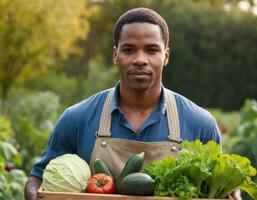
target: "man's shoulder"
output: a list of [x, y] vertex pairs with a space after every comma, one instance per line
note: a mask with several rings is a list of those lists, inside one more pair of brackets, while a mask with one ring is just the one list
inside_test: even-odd
[[[184, 132], [184, 138], [190, 139], [191, 136], [188, 136], [189, 133], [193, 135], [194, 135], [191, 139], [195, 139], [200, 138], [203, 143], [205, 143], [209, 141], [209, 140], [213, 140], [217, 142], [218, 143], [220, 143], [220, 133], [215, 119], [208, 110], [205, 109], [199, 106], [195, 103], [183, 96], [179, 94], [174, 92], [174, 94], [176, 101], [179, 118], [181, 123], [182, 123], [182, 127], [186, 127], [186, 132]], [[192, 132], [189, 131], [191, 130]]]
[[187, 118], [189, 117], [192, 121], [193, 122], [197, 122], [199, 119], [202, 123], [204, 122], [208, 124], [212, 122], [214, 119], [210, 112], [204, 108], [198, 105], [192, 101], [182, 95], [175, 92], [173, 92], [176, 101], [178, 112], [183, 115]]

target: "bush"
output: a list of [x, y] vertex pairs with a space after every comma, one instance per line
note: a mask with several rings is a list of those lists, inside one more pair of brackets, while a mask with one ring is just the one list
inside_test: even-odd
[[88, 67], [86, 78], [83, 84], [85, 90], [85, 94], [84, 97], [90, 96], [91, 95], [99, 91], [107, 89], [111, 87], [114, 87], [118, 80], [118, 67], [113, 65], [108, 68], [103, 67], [103, 63], [101, 58], [99, 58], [95, 60], [91, 60], [88, 64], [87, 69]]
[[52, 128], [52, 124], [51, 123], [56, 119], [59, 106], [59, 98], [54, 93], [50, 92], [36, 92], [38, 93], [24, 94], [23, 98], [18, 98], [13, 104], [11, 107], [11, 113], [10, 111], [12, 121], [15, 129], [17, 128], [16, 125], [19, 121], [25, 118], [29, 118], [35, 127], [41, 130], [51, 129]]
[[236, 130], [236, 136], [235, 136], [237, 140], [235, 144], [234, 144], [232, 148], [232, 152], [248, 157], [251, 161], [254, 167], [256, 168], [257, 166], [257, 153], [256, 149], [257, 143], [257, 101], [253, 100], [247, 100], [241, 110], [241, 116], [239, 125], [237, 129]]
[[209, 110], [215, 118], [219, 127], [221, 134], [222, 140], [222, 144], [223, 152], [225, 152], [226, 153], [230, 151], [234, 143], [236, 142], [234, 137], [235, 133], [236, 130], [240, 120], [240, 113], [238, 112], [224, 112], [220, 110], [216, 109], [209, 109]]
[[[56, 94], [60, 97], [61, 104], [63, 104], [68, 105], [77, 100], [76, 95], [77, 83], [75, 78], [71, 77], [69, 77], [63, 73], [59, 73], [51, 72], [50, 73], [42, 74], [38, 77], [32, 78], [25, 80], [24, 85], [25, 87], [38, 91], [50, 91]], [[57, 82], [58, 79], [58, 84]]]
[[[244, 105], [241, 110], [241, 114], [239, 126], [237, 128], [235, 132], [236, 135], [234, 136], [233, 140], [235, 140], [234, 144], [232, 147], [231, 152], [234, 153], [244, 156], [248, 157], [251, 161], [253, 166], [257, 169], [257, 153], [256, 149], [257, 143], [257, 101], [255, 100], [246, 100]], [[244, 193], [243, 199], [249, 199], [251, 198], [247, 197]], [[256, 175], [254, 179], [256, 183], [257, 181], [257, 177]]]
[[0, 115], [0, 141], [5, 140], [9, 141], [13, 139], [14, 137], [14, 132], [12, 128], [11, 123], [7, 118]]
[[23, 98], [16, 99], [11, 102], [11, 108], [10, 113], [12, 125], [15, 131], [16, 135], [16, 140], [19, 146], [24, 162], [22, 167], [28, 174], [32, 166], [32, 162], [37, 156], [41, 155], [43, 149], [46, 145], [48, 137], [52, 129], [57, 116], [57, 112], [59, 107], [59, 100], [57, 96], [53, 93], [49, 92], [40, 92], [38, 93], [28, 93], [23, 95]]
[[189, 1], [184, 1], [184, 3], [178, 3], [165, 12], [171, 31], [171, 55], [169, 66], [166, 67], [164, 73], [164, 81], [166, 86], [188, 97], [200, 105], [209, 107], [220, 108], [227, 111], [238, 110], [247, 98], [257, 99], [257, 89], [256, 84], [257, 70], [256, 66], [257, 60], [257, 50], [255, 44], [257, 40], [257, 17], [251, 14], [233, 8], [229, 13], [222, 8], [205, 2], [193, 3]]
[[[17, 168], [21, 166], [22, 162], [22, 158], [21, 156], [12, 143], [8, 142], [10, 140], [14, 133], [10, 125], [11, 125], [10, 121], [0, 116], [0, 199], [17, 200], [23, 200], [23, 196], [24, 196], [23, 192], [25, 183], [27, 178], [24, 171]], [[12, 141], [14, 141], [13, 138]]]

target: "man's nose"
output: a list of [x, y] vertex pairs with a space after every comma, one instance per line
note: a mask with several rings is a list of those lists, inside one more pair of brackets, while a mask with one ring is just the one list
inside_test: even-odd
[[142, 51], [138, 51], [135, 55], [134, 59], [133, 60], [133, 65], [142, 66], [147, 65], [148, 59], [144, 52]]

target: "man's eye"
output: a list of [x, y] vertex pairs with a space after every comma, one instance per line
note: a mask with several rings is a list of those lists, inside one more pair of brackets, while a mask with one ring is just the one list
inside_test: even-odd
[[128, 54], [133, 52], [133, 49], [131, 48], [125, 48], [127, 49], [122, 49], [123, 52]]
[[148, 52], [152, 54], [154, 54], [158, 52], [160, 50], [156, 49], [148, 49]]

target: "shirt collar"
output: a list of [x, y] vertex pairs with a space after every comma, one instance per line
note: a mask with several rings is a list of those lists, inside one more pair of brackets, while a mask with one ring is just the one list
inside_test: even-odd
[[[119, 95], [119, 84], [120, 86], [119, 81], [115, 87], [114, 92], [114, 93], [111, 103], [110, 109], [110, 113], [111, 113], [115, 110], [119, 110], [121, 112], [118, 101]], [[158, 110], [163, 114], [165, 114], [166, 109], [167, 105], [167, 94], [166, 94], [164, 86], [162, 86], [161, 97], [161, 101], [159, 105]]]
[[110, 109], [110, 113], [111, 113], [115, 110], [120, 110], [118, 103], [119, 91], [119, 82], [118, 82], [115, 87], [113, 97], [111, 103]]

